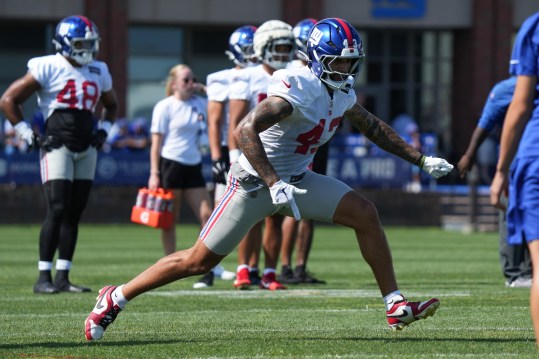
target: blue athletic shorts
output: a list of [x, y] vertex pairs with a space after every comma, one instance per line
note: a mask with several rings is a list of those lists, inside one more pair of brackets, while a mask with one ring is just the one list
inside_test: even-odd
[[522, 243], [524, 239], [528, 242], [539, 239], [539, 157], [532, 157], [528, 158], [516, 158], [513, 162], [511, 168], [508, 202], [507, 221], [508, 236], [507, 243], [517, 245]]

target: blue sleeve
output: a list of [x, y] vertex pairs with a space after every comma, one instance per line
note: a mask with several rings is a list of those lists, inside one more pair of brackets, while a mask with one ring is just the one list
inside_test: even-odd
[[512, 99], [516, 82], [516, 77], [511, 78], [498, 83], [493, 87], [487, 99], [483, 109], [481, 117], [478, 122], [477, 126], [490, 132], [497, 126], [502, 126], [506, 113]]
[[537, 30], [539, 22], [539, 13], [536, 13], [524, 21], [516, 37], [511, 57], [509, 71], [511, 75], [526, 75], [535, 76], [538, 74], [537, 69], [537, 53], [539, 49], [539, 35]]

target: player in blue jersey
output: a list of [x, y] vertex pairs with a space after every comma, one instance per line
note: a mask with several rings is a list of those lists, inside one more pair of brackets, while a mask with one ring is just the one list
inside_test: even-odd
[[[512, 76], [499, 82], [493, 87], [486, 101], [482, 114], [474, 131], [468, 147], [465, 153], [458, 162], [458, 167], [461, 177], [465, 176], [472, 166], [477, 152], [480, 146], [491, 133], [498, 132], [502, 128], [506, 113], [514, 93], [516, 82], [516, 77]], [[499, 248], [500, 262], [504, 276], [506, 280], [506, 286], [512, 288], [527, 287], [531, 287], [532, 280], [531, 276], [532, 274], [531, 261], [527, 246], [523, 241], [519, 244], [511, 245], [507, 245], [507, 230], [506, 215], [505, 211], [500, 211], [499, 230], [500, 237]]]
[[[498, 208], [505, 209], [505, 204], [500, 200], [504, 191], [508, 190], [508, 205], [507, 209], [508, 239], [508, 244], [520, 244], [523, 236], [527, 242], [531, 257], [534, 277], [539, 268], [539, 84], [539, 43], [537, 39], [539, 32], [539, 12], [526, 19], [522, 25], [516, 37], [510, 62], [510, 74], [517, 77], [515, 91], [505, 119], [501, 138], [499, 159], [497, 164], [496, 173], [491, 186], [491, 203]], [[539, 284], [536, 280], [532, 282], [530, 301], [531, 315], [535, 332], [536, 344], [539, 343]]]

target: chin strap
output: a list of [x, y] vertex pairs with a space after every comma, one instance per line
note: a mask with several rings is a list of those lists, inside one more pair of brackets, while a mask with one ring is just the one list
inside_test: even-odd
[[342, 91], [348, 94], [350, 90], [351, 90], [355, 83], [355, 78], [352, 76], [348, 76], [346, 80], [344, 82], [344, 86], [341, 87], [341, 91]]

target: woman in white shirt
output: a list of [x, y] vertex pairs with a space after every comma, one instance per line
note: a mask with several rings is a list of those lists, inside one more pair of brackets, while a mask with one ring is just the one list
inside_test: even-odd
[[[151, 137], [152, 141], [150, 154], [151, 170], [148, 185], [149, 189], [154, 190], [161, 187], [172, 191], [175, 197], [173, 209], [174, 219], [178, 218], [183, 197], [196, 215], [202, 226], [207, 222], [212, 210], [210, 199], [202, 173], [202, 156], [199, 145], [206, 125], [207, 109], [207, 99], [194, 93], [202, 86], [197, 83], [192, 70], [183, 63], [175, 66], [170, 70], [166, 85], [166, 98], [156, 104], [153, 111], [151, 129]], [[176, 252], [176, 230], [174, 225], [167, 229], [163, 229], [161, 237], [165, 254], [170, 254]]]

